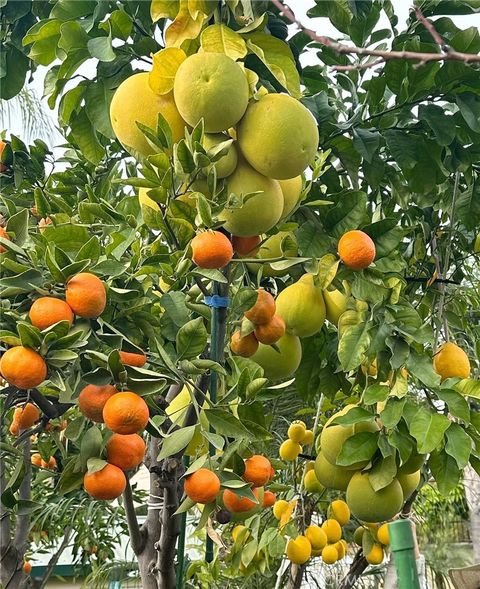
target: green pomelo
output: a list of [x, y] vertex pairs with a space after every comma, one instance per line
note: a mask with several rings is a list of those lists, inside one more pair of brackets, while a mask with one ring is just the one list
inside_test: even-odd
[[293, 178], [284, 180], [279, 180], [280, 186], [281, 187], [284, 199], [284, 206], [281, 218], [282, 220], [289, 216], [297, 204], [301, 194], [303, 185], [303, 180], [301, 175], [300, 175]]
[[340, 291], [336, 290], [330, 291], [325, 289], [323, 291], [323, 295], [326, 308], [326, 317], [328, 321], [337, 326], [340, 317], [346, 310], [348, 301], [348, 297]]
[[287, 333], [275, 344], [279, 349], [278, 353], [272, 346], [260, 344], [258, 349], [251, 359], [263, 368], [265, 377], [271, 380], [285, 379], [291, 377], [295, 372], [300, 364], [302, 356], [302, 348], [299, 338], [293, 335]]
[[338, 467], [329, 463], [321, 452], [317, 455], [314, 468], [317, 480], [325, 487], [331, 489], [335, 489], [345, 491], [352, 477], [355, 473], [355, 471], [349, 470], [343, 467]]
[[414, 452], [403, 465], [398, 468], [398, 474], [411, 474], [421, 469], [426, 460], [427, 455]]
[[397, 473], [397, 477], [396, 477], [402, 488], [403, 493], [404, 497], [404, 501], [408, 500], [419, 484], [421, 479], [421, 471], [419, 470], [415, 472], [408, 474], [401, 474]]
[[[214, 164], [218, 178], [224, 178], [231, 175], [234, 171], [237, 165], [238, 157], [237, 150], [234, 142], [232, 143], [228, 149], [227, 154], [223, 156], [217, 161]], [[230, 137], [222, 134], [205, 134], [203, 142], [203, 146], [207, 150], [211, 149], [224, 142], [230, 140]]]
[[353, 515], [360, 520], [366, 522], [383, 522], [389, 520], [399, 513], [404, 503], [402, 488], [398, 480], [394, 479], [388, 486], [376, 492], [370, 483], [368, 474], [357, 472], [353, 476], [348, 485], [346, 493], [346, 501]]
[[[286, 257], [296, 257], [298, 254], [298, 245], [295, 236], [293, 232], [280, 231], [266, 240], [261, 246], [256, 256], [257, 258], [264, 259]], [[256, 274], [263, 265], [263, 276], [268, 277], [277, 277], [284, 276], [289, 273], [289, 268], [282, 270], [276, 270], [272, 268], [271, 264], [262, 264], [248, 263], [247, 266], [250, 271]]]
[[249, 88], [246, 76], [240, 65], [223, 53], [202, 52], [191, 55], [181, 64], [177, 71], [174, 82], [174, 92], [175, 102], [180, 113], [186, 122], [194, 127], [203, 117], [205, 133], [218, 133], [236, 125], [245, 113], [248, 103]]
[[238, 127], [237, 131], [240, 150], [252, 166], [267, 177], [279, 179], [289, 179], [300, 175], [314, 159], [318, 147], [319, 137], [316, 121], [308, 109], [297, 100], [284, 94], [268, 94], [256, 101], [252, 101]]
[[305, 274], [295, 283], [289, 286], [280, 293], [276, 300], [276, 313], [282, 317], [286, 324], [287, 331], [300, 337], [308, 337], [313, 335], [320, 330], [325, 320], [325, 306], [321, 289], [315, 286], [314, 282], [314, 278], [312, 274]]
[[267, 232], [279, 221], [283, 206], [283, 197], [278, 181], [267, 178], [259, 173], [244, 161], [239, 161], [236, 170], [228, 179], [228, 191], [238, 196], [245, 196], [251, 193], [260, 192], [248, 198], [241, 207], [226, 209], [219, 215], [219, 219], [224, 221], [224, 228], [235, 236], [248, 237], [257, 235]]
[[[320, 441], [322, 452], [327, 460], [333, 465], [336, 465], [337, 458], [346, 440], [355, 434], [362, 432], [374, 432], [378, 431], [379, 427], [375, 421], [368, 422], [361, 422], [350, 425], [329, 425], [335, 418], [346, 414], [355, 405], [348, 405], [340, 411], [332, 416], [326, 423], [321, 434]], [[369, 461], [362, 461], [345, 467], [349, 470], [358, 470], [365, 467]]]
[[149, 72], [143, 72], [131, 76], [122, 82], [116, 91], [110, 105], [110, 117], [113, 130], [117, 138], [127, 150], [132, 149], [146, 156], [153, 154], [156, 150], [150, 145], [136, 123], [142, 123], [156, 132], [158, 116], [159, 113], [166, 119], [172, 131], [173, 141], [177, 142], [184, 137], [185, 123], [177, 109], [171, 92], [165, 95], [156, 95], [149, 86]]

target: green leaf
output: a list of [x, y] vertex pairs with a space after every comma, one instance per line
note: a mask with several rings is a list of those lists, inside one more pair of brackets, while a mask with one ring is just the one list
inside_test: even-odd
[[192, 439], [196, 429], [197, 425], [192, 425], [177, 430], [163, 439], [160, 452], [157, 458], [159, 461], [176, 454], [185, 448], [189, 444]]
[[343, 369], [347, 372], [353, 370], [364, 362], [366, 353], [370, 345], [371, 337], [370, 339], [369, 331], [372, 327], [370, 322], [363, 322], [356, 325], [348, 327], [342, 335], [338, 345], [338, 356]]
[[153, 66], [149, 76], [149, 85], [153, 92], [161, 95], [166, 94], [172, 90], [175, 76], [177, 71], [181, 64], [187, 57], [184, 51], [177, 47], [168, 47], [159, 51], [153, 55]]
[[445, 496], [455, 489], [460, 481], [461, 471], [458, 467], [455, 459], [443, 450], [432, 453], [429, 460], [429, 466], [437, 484], [440, 493]]
[[11, 216], [7, 221], [6, 230], [15, 234], [14, 241], [17, 246], [22, 246], [25, 242], [28, 236], [29, 209], [23, 208], [18, 212]]
[[395, 427], [398, 423], [402, 417], [403, 412], [406, 401], [406, 398], [400, 399], [393, 397], [389, 397], [386, 404], [385, 408], [380, 413], [380, 419], [386, 429], [391, 429]]
[[480, 380], [468, 379], [462, 379], [454, 385], [454, 389], [458, 392], [465, 396], [471, 397], [473, 398], [480, 399]]
[[369, 411], [361, 407], [352, 407], [348, 412], [343, 415], [336, 417], [331, 423], [331, 425], [350, 425], [362, 422], [374, 421], [374, 415]]
[[369, 472], [369, 480], [374, 490], [378, 491], [389, 485], [395, 477], [397, 470], [395, 455], [391, 455], [384, 458], [375, 463], [374, 467]]
[[247, 48], [244, 39], [235, 31], [223, 24], [214, 24], [205, 28], [202, 33], [200, 39], [201, 48], [206, 52], [223, 53], [235, 61], [244, 57], [247, 53]]
[[58, 481], [56, 488], [59, 494], [63, 495], [81, 487], [84, 475], [83, 471], [77, 467], [77, 456], [70, 458], [66, 463]]
[[17, 329], [22, 345], [28, 347], [35, 349], [39, 348], [42, 342], [39, 330], [31, 325], [20, 321], [17, 325]]
[[220, 434], [236, 438], [249, 438], [253, 436], [251, 434], [240, 421], [229, 412], [221, 409], [208, 409], [204, 411], [207, 419], [215, 431]]
[[79, 112], [70, 122], [71, 129], [73, 138], [87, 159], [95, 165], [99, 164], [104, 156], [104, 149], [100, 143], [90, 120], [85, 110], [80, 110]]
[[446, 432], [446, 440], [445, 449], [446, 453], [453, 457], [457, 463], [459, 469], [463, 469], [468, 465], [473, 443], [471, 438], [459, 424], [452, 422]]
[[468, 424], [470, 421], [470, 409], [467, 400], [457, 391], [445, 389], [440, 389], [435, 392], [439, 398], [446, 403], [451, 414]]
[[87, 462], [90, 458], [99, 457], [102, 446], [102, 435], [100, 430], [96, 425], [87, 430], [82, 438], [80, 448], [80, 457], [82, 465], [82, 468], [86, 468]]
[[360, 432], [352, 436], [345, 441], [335, 463], [340, 466], [349, 466], [358, 462], [366, 461], [370, 461], [378, 447], [378, 432]]
[[24, 86], [27, 72], [29, 68], [30, 61], [24, 53], [20, 51], [12, 44], [2, 45], [2, 70], [0, 80], [0, 98], [4, 100], [9, 100], [18, 94]]
[[99, 37], [93, 38], [88, 40], [87, 45], [89, 52], [92, 57], [104, 62], [109, 62], [115, 60], [116, 55], [112, 47], [112, 39], [110, 35], [105, 37]]
[[198, 318], [191, 320], [180, 328], [176, 336], [177, 352], [179, 358], [194, 358], [203, 352], [207, 344], [208, 335], [205, 326], [203, 318], [199, 317]]
[[443, 441], [444, 434], [451, 424], [450, 420], [445, 416], [424, 408], [420, 408], [415, 415], [409, 427], [410, 434], [417, 440], [417, 448], [419, 453], [426, 454], [431, 452], [440, 446]]
[[388, 397], [390, 392], [390, 388], [388, 386], [379, 384], [373, 384], [368, 387], [364, 392], [362, 400], [365, 405], [372, 405], [381, 402], [385, 401]]
[[203, 431], [202, 434], [203, 436], [215, 449], [219, 450], [223, 450], [225, 443], [225, 441], [223, 437], [219, 435], [212, 432], [207, 431]]
[[108, 464], [105, 460], [98, 458], [89, 458], [87, 462], [87, 470], [89, 474], [93, 474], [93, 473], [101, 471]]
[[476, 133], [480, 133], [480, 97], [472, 93], [465, 93], [456, 95], [456, 102], [464, 119], [470, 128]]
[[363, 224], [366, 219], [366, 211], [367, 195], [361, 191], [348, 191], [337, 195], [337, 204], [329, 210], [325, 217], [325, 225], [330, 231], [334, 237], [339, 238], [349, 230], [356, 229]]
[[380, 145], [381, 134], [375, 129], [365, 129], [357, 127], [354, 127], [353, 132], [353, 144], [355, 148], [367, 162], [371, 163], [374, 156]]
[[419, 354], [413, 350], [412, 350], [407, 361], [407, 368], [410, 374], [417, 378], [428, 387], [435, 388], [440, 384], [440, 376], [434, 371], [432, 360], [427, 356], [423, 354]]
[[438, 143], [445, 146], [451, 144], [456, 135], [456, 124], [453, 116], [449, 116], [442, 107], [432, 104], [427, 105], [420, 105], [419, 107], [418, 116], [419, 120], [424, 120], [429, 125], [433, 132]]

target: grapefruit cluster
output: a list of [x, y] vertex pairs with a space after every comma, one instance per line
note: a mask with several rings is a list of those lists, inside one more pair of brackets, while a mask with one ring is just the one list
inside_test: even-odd
[[281, 317], [276, 313], [276, 305], [274, 297], [269, 293], [263, 289], [258, 289], [255, 305], [245, 312], [244, 316], [248, 321], [252, 331], [246, 335], [242, 336], [240, 331], [234, 332], [231, 338], [230, 345], [232, 352], [243, 357], [251, 357], [259, 350], [259, 344], [269, 346], [278, 342], [285, 335], [285, 323]]

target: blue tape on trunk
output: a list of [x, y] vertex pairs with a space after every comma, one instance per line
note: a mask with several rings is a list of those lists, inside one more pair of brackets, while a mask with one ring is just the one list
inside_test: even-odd
[[218, 308], [224, 308], [228, 307], [229, 303], [229, 299], [228, 297], [224, 297], [217, 295], [213, 295], [211, 296], [206, 296], [204, 300], [205, 304], [211, 307]]

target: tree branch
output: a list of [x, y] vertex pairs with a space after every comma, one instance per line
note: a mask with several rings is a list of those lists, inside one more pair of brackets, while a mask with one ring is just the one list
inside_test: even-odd
[[[19, 499], [23, 501], [29, 501], [31, 498], [31, 483], [32, 469], [30, 453], [30, 438], [27, 438], [23, 445], [23, 459], [25, 471], [23, 480], [19, 488]], [[30, 527], [30, 514], [27, 512], [23, 514], [17, 514], [16, 521], [16, 526], [14, 544], [16, 549], [21, 556], [26, 552], [29, 531]]]
[[361, 549], [357, 551], [357, 552], [353, 560], [347, 575], [343, 578], [338, 587], [338, 589], [352, 589], [358, 579], [369, 565], [365, 558]]
[[420, 64], [425, 64], [430, 62], [449, 61], [460, 61], [466, 63], [480, 63], [480, 55], [458, 52], [449, 47], [445, 46], [443, 42], [431, 23], [425, 18], [418, 8], [417, 11], [417, 16], [433, 37], [435, 32], [434, 40], [438, 43], [437, 39], [440, 39], [441, 45], [440, 44], [441, 53], [427, 53], [408, 51], [386, 51], [346, 45], [336, 42], [325, 36], [319, 35], [314, 31], [303, 25], [301, 21], [296, 18], [292, 10], [280, 0], [270, 0], [282, 14], [293, 24], [294, 24], [314, 41], [331, 49], [335, 52], [341, 55], [348, 55], [371, 56], [380, 58], [367, 64], [342, 66], [335, 66], [331, 69], [342, 71], [369, 68], [394, 59], [400, 59], [420, 62]]
[[137, 517], [134, 504], [132, 490], [129, 478], [127, 476], [127, 484], [123, 496], [124, 506], [131, 544], [133, 552], [137, 555], [141, 553], [145, 547], [146, 537], [145, 531], [140, 528]]
[[62, 554], [67, 547], [73, 530], [72, 526], [66, 526], [64, 530], [64, 537], [60, 545], [49, 561], [44, 575], [39, 586], [39, 589], [43, 589], [46, 585], [52, 574]]
[[173, 589], [176, 583], [176, 579], [174, 563], [177, 537], [179, 533], [180, 516], [174, 514], [178, 506], [177, 478], [175, 471], [172, 477], [164, 487], [163, 495], [164, 501], [162, 516], [161, 534], [159, 542], [159, 548], [157, 562], [157, 566], [160, 576], [160, 586], [166, 589]]

